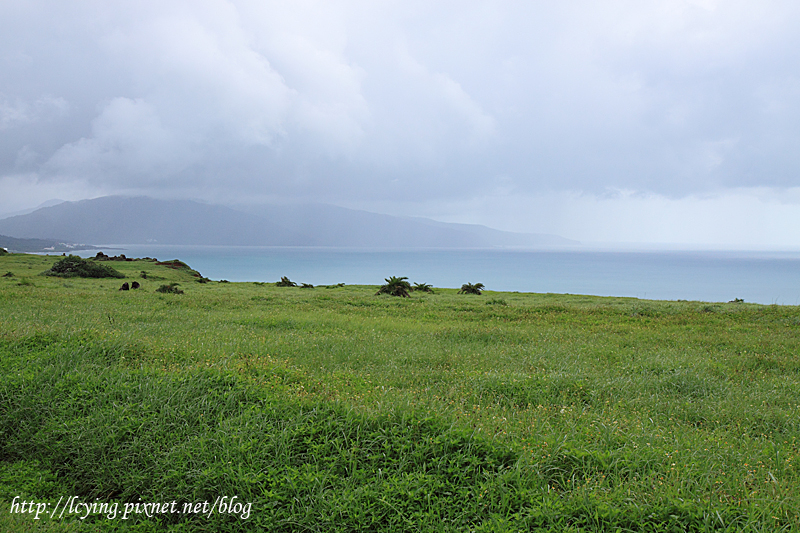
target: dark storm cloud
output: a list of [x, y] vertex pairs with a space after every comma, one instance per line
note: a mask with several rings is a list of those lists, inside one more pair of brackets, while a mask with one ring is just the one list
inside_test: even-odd
[[800, 187], [800, 10], [795, 2], [700, 1], [506, 2], [495, 6], [482, 2], [278, 2], [209, 0], [177, 2], [44, 2], [11, 0], [0, 4], [0, 175], [5, 187], [25, 185], [86, 191], [181, 195], [238, 201], [262, 197], [371, 202], [391, 198], [407, 202], [422, 196], [447, 202], [486, 194], [521, 195], [563, 191], [600, 195], [623, 191], [676, 198], [735, 187]]

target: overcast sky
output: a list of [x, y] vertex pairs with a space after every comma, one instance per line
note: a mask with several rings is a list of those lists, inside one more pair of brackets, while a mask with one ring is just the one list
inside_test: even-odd
[[3, 0], [0, 4], [0, 214], [32, 207], [50, 199], [76, 200], [110, 194], [138, 194], [219, 202], [316, 201], [386, 213], [425, 216], [445, 221], [474, 222], [508, 230], [555, 233], [583, 241], [678, 242], [735, 246], [800, 247], [800, 2], [759, 0], [440, 2], [204, 0], [69, 1]]

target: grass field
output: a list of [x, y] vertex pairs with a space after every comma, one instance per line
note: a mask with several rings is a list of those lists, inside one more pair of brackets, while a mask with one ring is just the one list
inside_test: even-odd
[[[198, 282], [191, 272], [141, 261], [107, 263], [126, 275], [125, 280], [41, 277], [59, 256], [0, 255], [0, 530], [7, 531], [262, 531], [800, 531], [800, 307], [740, 303], [664, 302], [626, 298], [487, 292], [480, 296], [460, 295], [452, 288], [405, 298], [375, 295], [378, 286], [284, 288], [262, 283]], [[214, 502], [223, 496], [241, 503], [238, 513], [134, 513], [121, 519], [124, 504]], [[13, 498], [56, 506], [59, 499], [95, 503], [95, 513], [54, 515], [12, 512]], [[175, 282], [184, 294], [160, 294], [155, 288]], [[139, 290], [118, 291], [122, 281], [142, 283]], [[120, 513], [108, 518], [115, 502]]]

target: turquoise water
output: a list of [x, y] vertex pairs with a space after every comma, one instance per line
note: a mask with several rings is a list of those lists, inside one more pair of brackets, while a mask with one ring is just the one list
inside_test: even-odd
[[[482, 282], [488, 290], [637, 297], [642, 299], [687, 300], [723, 302], [739, 298], [753, 303], [800, 305], [800, 252], [723, 252], [667, 251], [653, 252], [583, 251], [447, 250], [372, 250], [312, 248], [141, 245], [116, 245], [103, 250], [110, 255], [125, 254], [129, 257], [156, 257], [161, 260], [179, 258], [211, 279], [235, 281], [275, 281], [286, 275], [293, 281], [320, 285], [341, 283], [379, 285], [388, 276], [407, 276], [411, 282], [425, 282], [437, 287], [458, 287], [467, 282]], [[95, 252], [82, 252], [83, 256], [92, 256]]]

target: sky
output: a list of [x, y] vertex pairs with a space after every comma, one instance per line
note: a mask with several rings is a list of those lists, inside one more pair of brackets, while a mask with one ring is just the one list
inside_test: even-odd
[[480, 224], [511, 231], [553, 233], [584, 242], [665, 244], [750, 248], [800, 249], [800, 1], [747, 0], [461, 1], [292, 1], [239, 0], [108, 1], [5, 0], [0, 3], [0, 214], [31, 208], [52, 199], [77, 200], [112, 194], [195, 199], [213, 203], [320, 202], [384, 213]]

